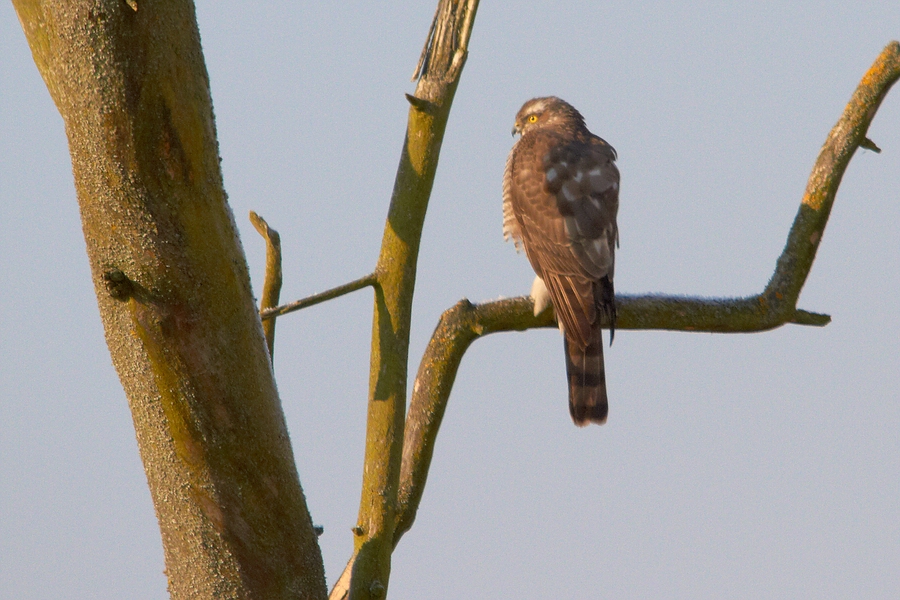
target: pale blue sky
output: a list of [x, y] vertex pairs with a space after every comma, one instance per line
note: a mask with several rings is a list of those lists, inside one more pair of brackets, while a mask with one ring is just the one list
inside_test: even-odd
[[[621, 331], [606, 355], [611, 414], [607, 426], [576, 429], [567, 412], [562, 339], [552, 330], [495, 335], [475, 343], [463, 361], [442, 430], [419, 517], [394, 554], [391, 598], [898, 598], [900, 582], [900, 88], [883, 102], [869, 134], [884, 152], [858, 151], [846, 174], [800, 306], [834, 317], [825, 329], [791, 326], [763, 334], [725, 335]], [[464, 296], [474, 301], [527, 293], [533, 275], [526, 259], [502, 240], [500, 186], [514, 114], [527, 98], [554, 93], [581, 109], [590, 128], [618, 148], [622, 183], [616, 290], [728, 296], [759, 292], [772, 272], [819, 149], [866, 69], [890, 40], [900, 38], [900, 2], [768, 3], [483, 2], [476, 20], [468, 60], [451, 114], [423, 240], [412, 336], [411, 373], [441, 312]], [[1, 598], [165, 598], [161, 544], [126, 402], [105, 346], [84, 250], [63, 125], [41, 81], [10, 3], [0, 5], [0, 581]], [[405, 126], [410, 79], [432, 16], [435, 3], [200, 2], [198, 16], [212, 87], [226, 185], [258, 290], [264, 247], [245, 215], [255, 209], [281, 232], [285, 256], [284, 300], [295, 299], [363, 275], [374, 267]], [[275, 371], [313, 521], [325, 527], [321, 542], [330, 585], [350, 555], [361, 477], [372, 293], [363, 291], [279, 320]]]

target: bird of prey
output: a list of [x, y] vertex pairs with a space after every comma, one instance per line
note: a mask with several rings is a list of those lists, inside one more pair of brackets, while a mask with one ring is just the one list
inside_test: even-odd
[[607, 420], [608, 404], [600, 324], [608, 324], [611, 344], [615, 329], [616, 312], [613, 282], [615, 250], [618, 243], [617, 214], [620, 175], [615, 163], [618, 154], [611, 145], [588, 130], [582, 116], [574, 107], [557, 97], [541, 97], [527, 101], [516, 115], [513, 134], [522, 134], [508, 156], [503, 183], [504, 237], [513, 239], [518, 250], [522, 246], [537, 276], [532, 289], [536, 316], [551, 302], [563, 334], [571, 416], [576, 425], [583, 426], [591, 422], [602, 424]]

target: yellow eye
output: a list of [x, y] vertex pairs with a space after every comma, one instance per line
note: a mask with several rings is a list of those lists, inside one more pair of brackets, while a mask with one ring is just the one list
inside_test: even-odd
[[536, 123], [538, 120], [538, 116], [535, 114], [531, 114], [533, 115], [529, 115], [528, 120], [529, 123]]

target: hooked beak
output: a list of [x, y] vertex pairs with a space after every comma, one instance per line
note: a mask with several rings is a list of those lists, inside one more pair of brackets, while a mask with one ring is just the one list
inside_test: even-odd
[[520, 128], [520, 124], [516, 121], [511, 131], [511, 134], [513, 137], [521, 132]]

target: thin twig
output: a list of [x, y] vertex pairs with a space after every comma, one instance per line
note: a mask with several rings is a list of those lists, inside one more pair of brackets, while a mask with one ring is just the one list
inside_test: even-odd
[[264, 321], [315, 305], [347, 294], [369, 286], [375, 286], [377, 283], [377, 276], [374, 272], [358, 279], [336, 287], [307, 297], [290, 303], [260, 311], [261, 319]]

